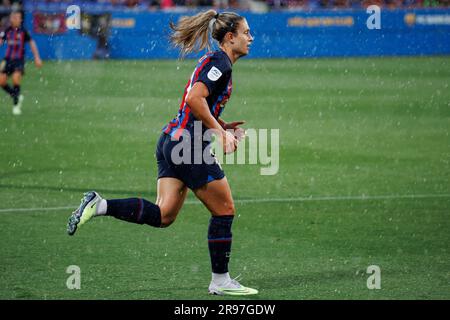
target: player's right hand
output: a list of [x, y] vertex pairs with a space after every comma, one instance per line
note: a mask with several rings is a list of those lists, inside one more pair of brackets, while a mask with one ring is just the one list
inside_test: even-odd
[[225, 154], [228, 154], [233, 152], [236, 150], [238, 142], [237, 140], [231, 132], [227, 131], [223, 131], [222, 134], [222, 140], [223, 150]]

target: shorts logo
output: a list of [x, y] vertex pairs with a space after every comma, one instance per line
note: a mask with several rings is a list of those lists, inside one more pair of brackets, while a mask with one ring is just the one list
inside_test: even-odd
[[212, 81], [216, 81], [220, 78], [222, 74], [220, 70], [217, 68], [213, 66], [210, 70], [207, 75], [208, 79], [210, 79]]

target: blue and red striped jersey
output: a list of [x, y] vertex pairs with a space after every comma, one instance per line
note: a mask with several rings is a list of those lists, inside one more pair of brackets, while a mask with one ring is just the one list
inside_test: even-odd
[[163, 132], [178, 140], [182, 133], [183, 129], [188, 130], [192, 133], [194, 123], [197, 119], [193, 115], [189, 106], [186, 102], [186, 98], [190, 90], [196, 82], [201, 82], [205, 84], [209, 90], [209, 94], [206, 99], [211, 113], [217, 120], [224, 109], [224, 105], [231, 95], [232, 89], [232, 62], [224, 51], [218, 50], [219, 51], [210, 52], [204, 55], [198, 62], [185, 88], [182, 100], [176, 117], [163, 128]]
[[24, 59], [25, 49], [25, 43], [31, 41], [31, 36], [23, 27], [17, 28], [10, 27], [0, 34], [0, 38], [6, 43], [7, 47], [5, 57], [6, 60], [13, 60], [17, 59], [21, 60]]

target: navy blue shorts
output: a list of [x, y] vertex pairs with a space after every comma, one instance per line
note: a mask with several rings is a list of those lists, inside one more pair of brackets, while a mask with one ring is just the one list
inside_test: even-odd
[[[179, 179], [189, 188], [193, 190], [198, 188], [214, 180], [219, 180], [225, 177], [225, 174], [216, 160], [212, 163], [204, 162], [203, 156], [200, 163], [194, 163], [194, 147], [192, 142], [191, 153], [191, 157], [189, 163], [178, 163], [178, 161], [173, 162], [172, 155], [172, 150], [184, 140], [182, 136], [179, 141], [172, 141], [170, 135], [162, 133], [157, 144], [156, 152], [156, 156], [158, 168], [158, 178], [171, 177]], [[209, 150], [209, 146], [207, 142], [201, 144], [202, 153]]]
[[25, 62], [23, 59], [19, 59], [7, 60], [5, 59], [1, 61], [0, 66], [0, 73], [3, 73], [8, 75], [8, 76], [12, 75], [15, 71], [19, 71], [23, 75], [24, 75], [25, 67]]

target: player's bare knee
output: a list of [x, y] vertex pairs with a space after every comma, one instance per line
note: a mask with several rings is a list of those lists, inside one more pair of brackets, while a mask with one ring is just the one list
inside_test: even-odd
[[234, 215], [235, 213], [235, 209], [234, 202], [228, 202], [226, 203], [225, 203], [220, 213], [222, 214], [220, 215]]
[[234, 202], [232, 202], [229, 206], [228, 214], [230, 215], [234, 215], [235, 213], [235, 209]]
[[166, 228], [170, 226], [176, 219], [176, 216], [161, 216], [161, 228]]
[[174, 208], [168, 208], [164, 206], [160, 206], [161, 216], [161, 227], [164, 228], [165, 228], [171, 225], [176, 219], [178, 212], [179, 211], [172, 209]]

